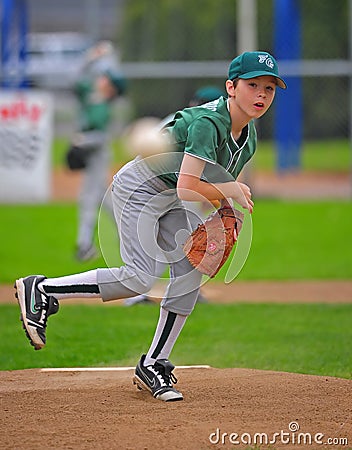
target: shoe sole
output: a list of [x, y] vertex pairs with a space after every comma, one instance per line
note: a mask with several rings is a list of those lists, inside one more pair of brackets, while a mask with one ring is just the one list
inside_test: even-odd
[[151, 389], [150, 388], [142, 379], [137, 376], [139, 375], [134, 375], [133, 380], [133, 384], [136, 385], [138, 390], [146, 390], [151, 393], [152, 396], [158, 400], [160, 400], [166, 402], [182, 401], [183, 399], [183, 397], [181, 393], [180, 396], [172, 398], [166, 399], [161, 398], [161, 396], [154, 397], [154, 396]]
[[25, 329], [27, 336], [36, 350], [42, 349], [46, 345], [41, 339], [37, 332], [37, 328], [28, 324], [26, 316], [25, 290], [24, 282], [22, 277], [16, 281], [14, 286], [16, 290], [15, 296], [17, 300], [21, 310], [21, 320], [23, 324], [23, 328]]

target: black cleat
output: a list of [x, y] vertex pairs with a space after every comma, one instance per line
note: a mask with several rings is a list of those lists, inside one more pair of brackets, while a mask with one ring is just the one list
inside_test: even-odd
[[98, 258], [98, 253], [94, 245], [91, 245], [91, 246], [83, 248], [83, 247], [78, 248], [76, 252], [76, 259], [81, 262], [84, 262], [96, 259]]
[[31, 345], [34, 346], [35, 350], [39, 350], [45, 346], [46, 342], [46, 338], [45, 334], [47, 321], [49, 316], [58, 312], [59, 306], [58, 300], [39, 291], [37, 285], [47, 277], [40, 275], [36, 276], [30, 276], [16, 280], [14, 286], [16, 290], [15, 297], [17, 298], [21, 311], [21, 320], [27, 337], [30, 341]]
[[145, 366], [143, 365], [146, 355], [143, 354], [135, 370], [135, 375], [133, 379], [133, 382], [139, 390], [146, 389], [150, 391], [154, 398], [167, 402], [183, 400], [183, 395], [173, 387], [173, 383], [177, 384], [177, 379], [172, 373], [174, 366], [171, 362], [166, 359], [157, 360], [154, 365]]

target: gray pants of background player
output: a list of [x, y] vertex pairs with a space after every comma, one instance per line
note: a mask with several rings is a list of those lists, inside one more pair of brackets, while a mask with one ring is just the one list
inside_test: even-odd
[[[84, 144], [88, 147], [93, 149], [89, 155], [86, 168], [84, 169], [82, 183], [79, 198], [79, 211], [78, 224], [77, 247], [83, 249], [88, 249], [93, 243], [95, 230], [99, 208], [108, 184], [108, 180], [110, 159], [110, 150], [108, 146], [108, 138], [106, 132], [96, 131], [84, 132]], [[107, 196], [104, 202], [104, 206], [113, 215], [113, 209], [111, 199]]]
[[162, 263], [168, 262], [170, 269], [170, 281], [161, 304], [166, 310], [183, 315], [189, 315], [193, 309], [197, 299], [202, 275], [190, 265], [182, 250], [182, 245], [191, 229], [187, 213], [175, 190], [170, 190], [159, 178], [155, 177], [143, 161], [137, 158], [126, 165], [115, 175], [112, 187], [112, 197], [116, 223], [118, 227], [120, 238], [120, 252], [125, 265], [119, 268], [103, 269], [98, 269], [97, 279], [101, 295], [104, 301], [121, 298], [131, 297], [143, 293], [147, 293], [158, 279], [156, 272], [157, 262], [163, 257]]

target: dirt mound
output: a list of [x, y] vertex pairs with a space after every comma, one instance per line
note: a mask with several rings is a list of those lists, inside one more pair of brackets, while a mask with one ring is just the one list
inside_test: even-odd
[[192, 449], [248, 447], [269, 448], [285, 449], [310, 448], [347, 448], [352, 442], [352, 408], [351, 395], [352, 381], [336, 378], [243, 369], [178, 369], [174, 372], [179, 379], [178, 388], [184, 393], [184, 402], [164, 403], [153, 399], [148, 392], [136, 390], [131, 381], [133, 371], [45, 372], [33, 369], [0, 373], [1, 422], [2, 426], [1, 449], [18, 449]]
[[[259, 303], [263, 302], [272, 303], [352, 303], [352, 280], [306, 280], [266, 281], [254, 280], [252, 281], [238, 281], [228, 284], [212, 281], [205, 284], [202, 288], [202, 292], [209, 303], [228, 304], [226, 303], [244, 302]], [[0, 303], [11, 303], [15, 302], [13, 285], [0, 285]], [[166, 287], [165, 283], [159, 282], [153, 287], [152, 294], [156, 302], [160, 300]], [[94, 304], [101, 304], [101, 299], [74, 299], [64, 300], [63, 304], [81, 303]], [[123, 302], [112, 302], [108, 304], [119, 306]]]

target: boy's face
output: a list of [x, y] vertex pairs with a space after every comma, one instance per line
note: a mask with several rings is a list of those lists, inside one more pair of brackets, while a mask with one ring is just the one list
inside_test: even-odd
[[114, 86], [110, 80], [106, 75], [102, 75], [97, 78], [96, 83], [96, 88], [100, 94], [104, 99], [108, 100], [114, 97], [117, 93], [117, 92]]
[[277, 87], [275, 78], [269, 75], [270, 76], [264, 76], [248, 79], [240, 79], [236, 80], [236, 84], [234, 87], [232, 81], [228, 80], [226, 85], [229, 96], [232, 97], [239, 109], [251, 119], [257, 119], [264, 115], [271, 105], [275, 97], [276, 85]]

